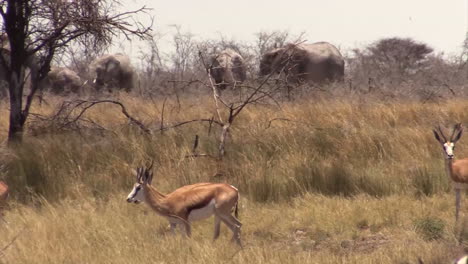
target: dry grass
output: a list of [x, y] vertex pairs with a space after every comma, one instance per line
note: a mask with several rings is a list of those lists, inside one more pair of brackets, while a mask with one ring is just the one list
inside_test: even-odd
[[[464, 100], [430, 104], [403, 102], [366, 102], [350, 99], [335, 99], [284, 103], [281, 108], [257, 105], [248, 107], [235, 122], [227, 148], [227, 157], [222, 165], [207, 159], [187, 159], [195, 133], [200, 136], [199, 152], [216, 153], [219, 128], [208, 134], [207, 124], [193, 124], [148, 136], [135, 127], [129, 126], [117, 107], [102, 105], [90, 110], [87, 116], [113, 132], [98, 133], [91, 131], [81, 133], [49, 131], [45, 134], [26, 137], [24, 145], [15, 149], [0, 148], [0, 179], [5, 179], [13, 190], [13, 202], [5, 217], [9, 225], [0, 224], [1, 248], [21, 230], [26, 229], [0, 259], [0, 263], [196, 263], [416, 263], [417, 257], [422, 257], [426, 263], [447, 263], [463, 252], [463, 246], [457, 246], [457, 239], [465, 239], [461, 227], [454, 227], [454, 198], [444, 171], [441, 153], [431, 131], [432, 125], [468, 121]], [[155, 182], [162, 191], [167, 192], [181, 185], [203, 181], [229, 182], [239, 187], [243, 198], [241, 212], [245, 249], [241, 251], [230, 243], [226, 227], [218, 243], [210, 243], [213, 230], [212, 220], [194, 225], [194, 237], [189, 240], [167, 236], [167, 223], [143, 206], [127, 205], [124, 200], [133, 182], [130, 170], [151, 160], [156, 160]], [[209, 97], [166, 102], [165, 125], [195, 118], [210, 118], [215, 112]], [[152, 128], [160, 127], [161, 101], [121, 95], [119, 99], [126, 105], [130, 113]], [[52, 114], [62, 99], [54, 97], [41, 107], [34, 106], [33, 113]], [[0, 107], [0, 138], [6, 138], [7, 108], [3, 103]], [[463, 137], [457, 149], [457, 156], [468, 156]], [[222, 176], [213, 176], [221, 170]]]
[[[223, 263], [227, 262], [240, 263], [416, 263], [417, 257], [422, 257], [428, 263], [447, 263], [462, 252], [461, 248], [456, 246], [456, 237], [453, 225], [452, 196], [445, 195], [417, 200], [412, 197], [399, 195], [378, 199], [363, 195], [352, 198], [326, 197], [319, 195], [307, 195], [289, 202], [266, 204], [251, 202], [247, 199], [242, 199], [241, 218], [243, 225], [243, 239], [245, 247], [242, 251], [229, 241], [231, 235], [224, 226], [222, 235], [216, 244], [211, 242], [213, 231], [212, 219], [195, 224], [193, 238], [186, 241], [181, 235], [171, 236], [165, 220], [157, 216], [142, 205], [126, 204], [124, 200], [126, 192], [117, 192], [105, 201], [91, 198], [45, 202], [38, 208], [16, 204], [7, 214], [6, 219], [11, 224], [1, 226], [2, 241], [8, 241], [24, 228], [25, 230], [5, 254], [0, 263]], [[417, 231], [414, 222], [431, 216], [441, 218], [446, 227], [438, 240], [427, 240]]]

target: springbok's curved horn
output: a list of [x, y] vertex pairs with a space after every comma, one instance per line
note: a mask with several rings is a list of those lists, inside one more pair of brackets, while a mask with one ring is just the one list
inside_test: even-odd
[[151, 162], [151, 163], [147, 170], [150, 171], [152, 168], [154, 164], [154, 158]]
[[461, 123], [456, 123], [458, 124], [455, 124], [451, 135], [450, 137], [450, 141], [453, 141], [454, 139], [454, 137], [459, 130], [460, 132], [461, 127]]
[[440, 125], [438, 125], [437, 128], [436, 128], [442, 138], [446, 143], [447, 141], [447, 140], [442, 130]]
[[140, 182], [142, 175], [142, 168], [140, 167], [138, 167], [136, 171], [137, 172], [136, 175], [136, 181], [139, 182]]

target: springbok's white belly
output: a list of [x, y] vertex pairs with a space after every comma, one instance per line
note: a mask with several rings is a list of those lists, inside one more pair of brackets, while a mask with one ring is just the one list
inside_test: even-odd
[[189, 213], [188, 220], [190, 222], [201, 220], [209, 217], [214, 214], [215, 206], [215, 201], [213, 198], [206, 206], [198, 209], [193, 210]]
[[467, 183], [463, 183], [453, 182], [453, 187], [456, 189], [464, 190], [468, 189], [468, 185]]

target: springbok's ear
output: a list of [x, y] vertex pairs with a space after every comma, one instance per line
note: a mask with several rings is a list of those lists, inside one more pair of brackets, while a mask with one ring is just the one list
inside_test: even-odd
[[138, 180], [138, 171], [134, 169], [131, 170], [132, 175], [136, 177]]
[[433, 132], [435, 137], [438, 142], [443, 143], [444, 143], [441, 138], [438, 132], [434, 129]]
[[461, 123], [460, 123], [456, 125], [457, 131], [457, 132], [454, 139], [451, 141], [456, 142], [461, 138], [461, 137], [463, 133], [463, 129], [464, 129]]

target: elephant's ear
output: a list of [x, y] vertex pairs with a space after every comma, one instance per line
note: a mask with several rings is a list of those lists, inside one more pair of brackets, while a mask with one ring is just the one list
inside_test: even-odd
[[118, 67], [119, 67], [120, 63], [120, 61], [112, 57], [111, 57], [106, 64], [106, 70], [107, 72], [112, 71]]

